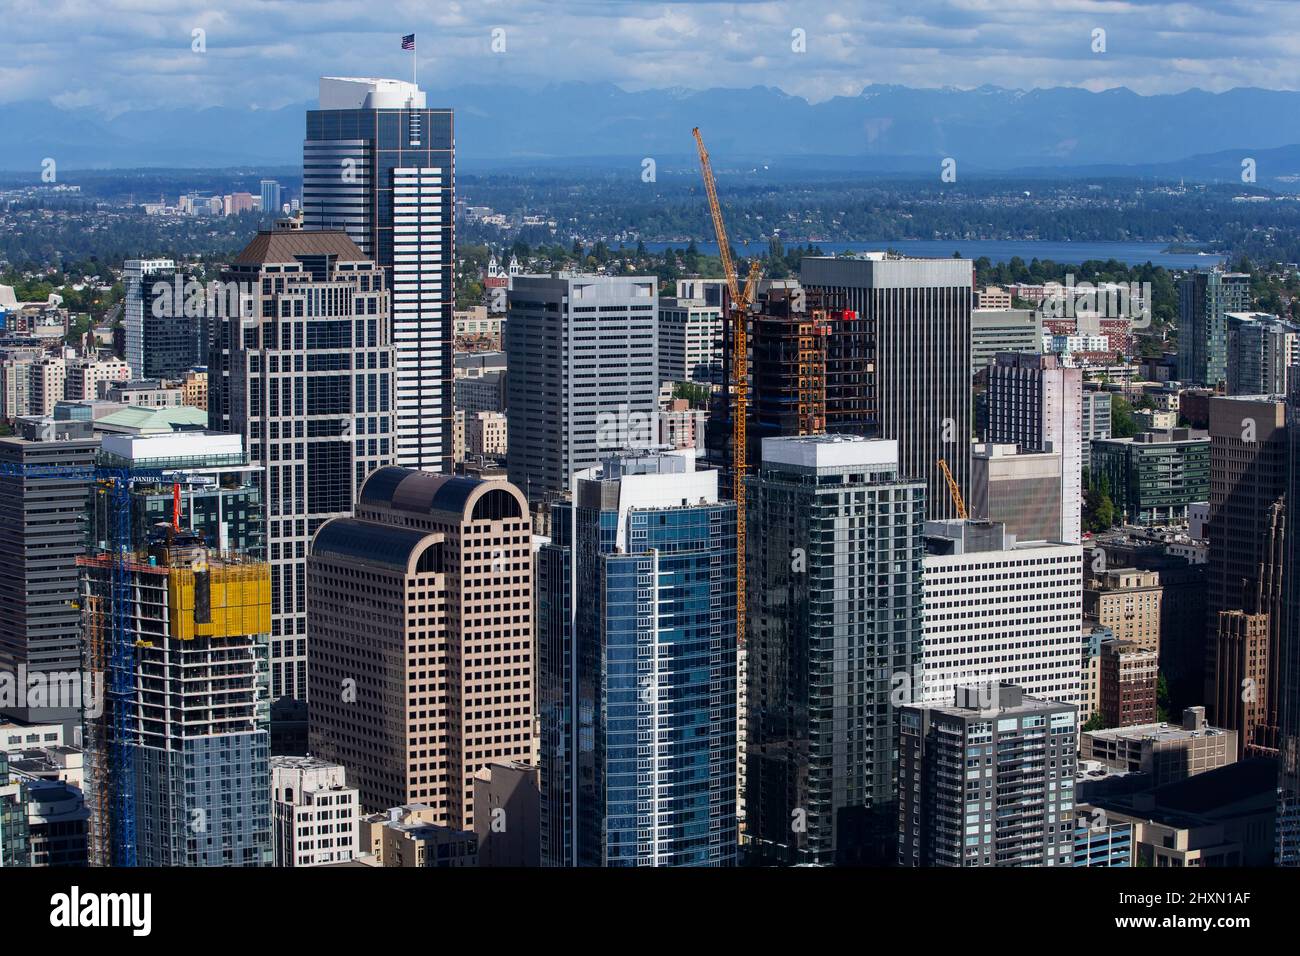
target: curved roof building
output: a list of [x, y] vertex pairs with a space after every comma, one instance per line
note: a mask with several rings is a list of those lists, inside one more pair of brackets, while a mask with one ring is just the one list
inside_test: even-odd
[[508, 482], [435, 474], [396, 466], [373, 471], [362, 487], [353, 517], [336, 518], [323, 525], [314, 537], [308, 571], [310, 653], [308, 682], [312, 698], [311, 752], [344, 765], [367, 813], [411, 803], [425, 803], [437, 812], [436, 824], [472, 830], [474, 774], [491, 762], [534, 763], [532, 631], [532, 548], [530, 519], [524, 496]]

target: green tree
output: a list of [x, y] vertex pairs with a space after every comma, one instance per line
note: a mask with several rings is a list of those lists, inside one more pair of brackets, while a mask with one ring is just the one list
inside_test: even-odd
[[1127, 399], [1119, 395], [1114, 395], [1112, 399], [1111, 414], [1111, 438], [1124, 438], [1131, 437], [1137, 434], [1139, 430], [1137, 422], [1133, 415], [1133, 406]]
[[1105, 729], [1105, 723], [1100, 712], [1094, 712], [1080, 729], [1083, 733]]

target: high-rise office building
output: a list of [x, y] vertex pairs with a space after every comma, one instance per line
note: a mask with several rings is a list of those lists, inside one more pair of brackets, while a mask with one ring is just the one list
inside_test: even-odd
[[[139, 478], [129, 486], [129, 537], [122, 557], [115, 531], [121, 510], [102, 486], [92, 497], [88, 554], [79, 560], [86, 621], [85, 654], [88, 669], [103, 673], [120, 666], [115, 646], [124, 638], [133, 649], [124, 691], [111, 692], [99, 717], [86, 721], [91, 865], [190, 866], [264, 866], [272, 863], [267, 658], [271, 619], [271, 571], [261, 554], [262, 523], [239, 513], [257, 503], [257, 487], [244, 469], [240, 436], [191, 432], [142, 436], [106, 436], [100, 464]], [[165, 520], [155, 522], [152, 501], [169, 503]], [[212, 501], [213, 483], [224, 500]]]
[[267, 519], [267, 543], [272, 570], [272, 700], [307, 700], [307, 624], [306, 559], [313, 534], [330, 518], [350, 514], [358, 491], [371, 472], [393, 462], [395, 453], [394, 350], [389, 321], [390, 295], [384, 272], [341, 231], [310, 231], [282, 226], [259, 234], [231, 262], [223, 280], [242, 291], [238, 313], [219, 318], [210, 367], [208, 418], [212, 429], [243, 435], [259, 477]]
[[1082, 695], [1080, 670], [1082, 599], [1080, 575], [1081, 547], [1050, 541], [1019, 541], [1000, 524], [956, 520], [927, 523], [924, 568], [924, 634], [922, 670], [923, 693], [913, 683], [911, 703], [941, 704], [951, 700], [958, 685], [989, 680], [1016, 684], [1035, 697], [1080, 705]]
[[860, 398], [860, 407], [836, 426], [828, 422], [827, 430], [897, 441], [899, 476], [926, 482], [929, 518], [952, 518], [958, 515], [937, 461], [945, 460], [964, 495], [969, 492], [971, 415], [971, 312], [973, 263], [964, 259], [927, 260], [890, 257], [882, 253], [850, 258], [807, 257], [801, 261], [801, 280], [808, 293], [822, 295], [826, 303], [855, 316], [840, 323], [828, 346], [828, 371], [836, 361], [845, 362], [856, 376], [845, 381]]
[[950, 705], [904, 707], [900, 716], [898, 836], [899, 865], [916, 867], [1073, 866], [1074, 808], [1077, 715], [1074, 705], [1026, 697], [1018, 686], [1004, 685], [959, 687]]
[[[1210, 398], [1210, 472], [1209, 495], [1205, 700], [1212, 707], [1210, 718], [1219, 725], [1238, 732], [1243, 754], [1248, 750], [1276, 748], [1278, 683], [1285, 617], [1285, 557], [1288, 533], [1286, 407], [1283, 398], [1262, 395]], [[1235, 720], [1243, 711], [1244, 696], [1252, 726], [1243, 726]], [[1241, 611], [1243, 616], [1223, 617], [1224, 612]]]
[[1081, 394], [1081, 466], [1084, 472], [1091, 472], [1091, 444], [1093, 440], [1110, 438], [1112, 433], [1112, 397], [1109, 392], [1097, 389], [1085, 389]]
[[1179, 282], [1178, 355], [1178, 379], [1184, 383], [1214, 386], [1226, 379], [1227, 368], [1228, 326], [1227, 313], [1248, 311], [1250, 302], [1250, 275], [1215, 271], [1191, 273]]
[[505, 343], [510, 365], [507, 383], [508, 477], [532, 502], [565, 493], [572, 474], [596, 465], [603, 455], [628, 448], [657, 445], [658, 388], [658, 304], [655, 278], [557, 274], [550, 276], [516, 276], [509, 291]]
[[996, 360], [997, 354], [1002, 352], [1021, 353], [1034, 353], [1042, 351], [1042, 318], [1039, 312], [1029, 309], [995, 308], [981, 306], [972, 310], [971, 318], [971, 335], [972, 339], [971, 360], [972, 377], [977, 376]]
[[[17, 675], [21, 667], [30, 672], [78, 673], [81, 669], [81, 622], [77, 562], [86, 545], [85, 513], [99, 441], [86, 422], [19, 422], [20, 437], [0, 438], [0, 673]], [[5, 713], [22, 720], [60, 720], [71, 724], [79, 721], [78, 709], [72, 705], [54, 709], [28, 707], [25, 699], [20, 706], [5, 709]]]
[[1287, 395], [1293, 367], [1300, 363], [1300, 326], [1266, 313], [1226, 313], [1228, 333], [1226, 382], [1227, 395]]
[[537, 556], [537, 641], [540, 691], [543, 866], [727, 866], [736, 864], [737, 669], [735, 504], [719, 500], [717, 471], [695, 469], [694, 454], [688, 451], [615, 454], [573, 476], [569, 498], [552, 505], [552, 539]]
[[211, 327], [209, 295], [185, 288], [185, 279], [171, 259], [133, 260], [123, 262], [124, 295], [122, 324], [125, 336], [125, 359], [134, 379], [179, 379], [190, 368], [207, 364]]
[[494, 762], [533, 761], [534, 743], [531, 528], [525, 499], [506, 481], [447, 476], [393, 466], [376, 471], [362, 486], [354, 517], [332, 519], [317, 532], [309, 561], [308, 608], [311, 642], [311, 753], [343, 765], [367, 813], [416, 802], [432, 807], [434, 824], [472, 831], [475, 773]]
[[[1286, 542], [1285, 574], [1284, 625], [1281, 633], [1277, 687], [1279, 735], [1278, 757], [1279, 763], [1274, 862], [1279, 866], [1300, 867], [1300, 535], [1291, 535]], [[1293, 385], [1286, 398], [1286, 487], [1288, 501], [1300, 501], [1300, 389]]]
[[1015, 445], [984, 443], [973, 446], [971, 488], [967, 501], [971, 519], [1004, 524], [1007, 532], [1019, 540], [1032, 541], [1056, 541], [1061, 535], [1062, 458], [1051, 448], [1042, 452], [1020, 451]]
[[722, 315], [722, 308], [694, 299], [662, 298], [659, 303], [659, 381], [664, 382], [693, 382], [709, 384], [721, 384]]
[[760, 473], [749, 483], [748, 714], [746, 749], [746, 838], [756, 856], [781, 862], [827, 864], [862, 859], [881, 838], [893, 839], [896, 774], [897, 712], [890, 699], [898, 675], [914, 676], [922, 661], [924, 483], [901, 476], [897, 441], [829, 435], [766, 439]]
[[1143, 432], [1129, 438], [1112, 438], [1093, 441], [1091, 476], [1100, 481], [1103, 475], [1109, 484], [1116, 514], [1126, 522], [1142, 525], [1158, 525], [1186, 521], [1190, 504], [1208, 499], [1210, 487], [1210, 443], [1206, 432], [1183, 428]]
[[271, 179], [261, 179], [260, 184], [260, 212], [263, 220], [273, 219], [282, 215], [282, 188], [278, 181]]
[[450, 473], [452, 450], [452, 350], [453, 346], [455, 177], [453, 115], [450, 109], [428, 109], [424, 92], [411, 83], [387, 79], [325, 77], [320, 80], [319, 108], [307, 112], [303, 167], [303, 214], [306, 229], [342, 229], [371, 261], [388, 270], [388, 285], [392, 293], [392, 339], [396, 347], [396, 462], [403, 466]]
[[1082, 373], [1080, 369], [1062, 367], [1058, 356], [1020, 353], [1000, 353], [988, 370], [988, 385], [983, 440], [987, 442], [1014, 444], [1026, 451], [1043, 451], [1049, 448], [1061, 457], [1060, 527], [1054, 538], [1067, 543], [1080, 543], [1082, 539]]
[[11, 777], [9, 766], [9, 755], [0, 751], [0, 867], [8, 868], [27, 867], [31, 865], [31, 839], [28, 815], [26, 786], [20, 780]]

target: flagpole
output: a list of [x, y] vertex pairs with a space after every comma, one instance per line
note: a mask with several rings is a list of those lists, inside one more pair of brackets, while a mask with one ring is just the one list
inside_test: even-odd
[[414, 39], [412, 44], [413, 70], [413, 84], [418, 90], [418, 61], [417, 44]]

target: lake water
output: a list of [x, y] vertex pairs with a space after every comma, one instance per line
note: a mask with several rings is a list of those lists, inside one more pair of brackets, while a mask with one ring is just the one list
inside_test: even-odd
[[[993, 263], [1006, 262], [1017, 255], [1027, 263], [1036, 258], [1074, 265], [1090, 259], [1107, 260], [1112, 258], [1130, 265], [1140, 265], [1148, 262], [1171, 269], [1208, 268], [1222, 261], [1223, 256], [1164, 252], [1168, 244], [1156, 242], [1073, 242], [1018, 240], [892, 240], [877, 242], [816, 242], [827, 253], [878, 251], [890, 248], [909, 256], [950, 258], [955, 250], [964, 258], [977, 259], [986, 255]], [[767, 243], [736, 244], [736, 249], [746, 256], [766, 252]], [[647, 242], [647, 248], [656, 252], [668, 247], [684, 248], [687, 243]], [[697, 242], [697, 249], [706, 254], [717, 254], [716, 242]], [[802, 244], [792, 241], [786, 243], [787, 248]]]

